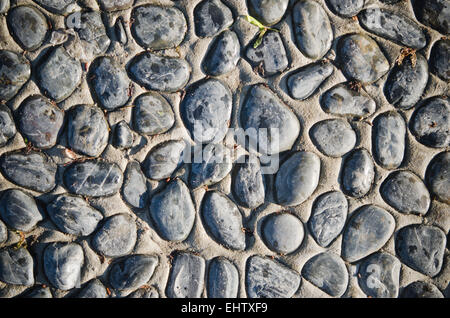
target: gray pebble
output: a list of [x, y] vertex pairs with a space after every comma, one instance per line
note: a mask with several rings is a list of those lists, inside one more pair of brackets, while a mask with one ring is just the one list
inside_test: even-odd
[[10, 6], [10, 0], [0, 0], [0, 14], [6, 13], [9, 10]]
[[167, 283], [166, 292], [168, 298], [200, 298], [204, 287], [205, 265], [205, 261], [202, 257], [186, 252], [182, 252], [176, 254], [173, 260], [170, 275]]
[[123, 10], [127, 9], [131, 7], [133, 3], [133, 0], [97, 0], [101, 9], [107, 11], [116, 11]]
[[444, 298], [444, 296], [440, 290], [433, 284], [421, 281], [415, 281], [405, 287], [402, 292], [400, 296], [402, 298]]
[[266, 26], [270, 26], [276, 24], [281, 20], [285, 13], [289, 4], [289, 0], [247, 0], [248, 9], [251, 15]]
[[42, 215], [39, 210], [33, 197], [19, 189], [8, 189], [2, 196], [0, 203], [0, 215], [2, 219], [10, 228], [25, 232], [31, 231], [36, 225], [39, 222], [43, 219]]
[[25, 83], [28, 81], [31, 75], [31, 71], [30, 62], [23, 56], [18, 54], [11, 51], [4, 50], [0, 50], [0, 100], [4, 100], [7, 101], [14, 97]]
[[34, 277], [34, 270], [33, 272], [34, 263], [33, 259], [29, 252], [24, 248], [20, 248], [16, 249], [12, 247], [0, 249], [0, 280], [5, 283], [15, 285], [21, 285], [30, 286], [34, 285], [35, 280]]
[[153, 287], [149, 287], [145, 286], [143, 287], [138, 289], [132, 293], [128, 295], [128, 298], [160, 298], [158, 291]]
[[342, 17], [349, 18], [355, 16], [360, 12], [364, 5], [365, 1], [363, 0], [327, 0], [326, 2], [328, 6], [331, 10], [334, 13]]
[[449, 82], [450, 80], [450, 39], [442, 39], [435, 42], [431, 50], [429, 64], [430, 62], [430, 68], [433, 73], [443, 80]]
[[7, 241], [8, 237], [8, 231], [6, 226], [0, 219], [0, 244], [2, 244]]
[[281, 254], [288, 254], [293, 252], [298, 249], [302, 242], [304, 237], [304, 231], [302, 222], [298, 218], [291, 214], [287, 213], [272, 213], [264, 219], [261, 230], [262, 232], [262, 236], [266, 245], [272, 250]]
[[127, 34], [125, 30], [125, 26], [124, 22], [123, 17], [119, 17], [116, 21], [114, 28], [115, 34], [117, 41], [123, 45], [125, 45], [128, 41], [128, 39]]
[[448, 0], [412, 0], [412, 4], [416, 18], [423, 24], [432, 28], [446, 35], [450, 34], [450, 26], [449, 22], [450, 18], [450, 4]]
[[213, 76], [219, 76], [229, 72], [235, 68], [240, 57], [240, 45], [239, 40], [235, 32], [227, 30], [217, 36], [213, 41], [208, 51], [203, 59], [202, 66], [206, 73]]
[[149, 152], [145, 160], [143, 165], [146, 176], [151, 179], [156, 180], [161, 180], [169, 178], [181, 165], [183, 162], [183, 153], [185, 149], [186, 145], [183, 140], [170, 140], [161, 143], [152, 148]]
[[158, 263], [158, 257], [150, 255], [137, 254], [125, 257], [118, 262], [113, 264], [109, 272], [109, 279], [112, 287], [118, 290], [137, 288], [147, 283], [151, 278]]
[[15, 124], [14, 119], [10, 110], [6, 105], [0, 105], [0, 147], [2, 147], [7, 144], [9, 140], [15, 136], [16, 132], [16, 128]]
[[239, 273], [236, 267], [232, 262], [227, 259], [223, 257], [216, 257], [211, 260], [208, 267], [207, 290], [208, 298], [238, 298], [239, 278]]
[[97, 279], [94, 279], [89, 282], [86, 285], [80, 292], [77, 296], [77, 298], [107, 298], [109, 297], [106, 290], [105, 286], [101, 283], [101, 281]]
[[431, 193], [436, 196], [437, 199], [450, 205], [450, 192], [447, 190], [450, 189], [450, 151], [440, 153], [434, 157], [427, 167], [426, 176], [426, 183]]
[[25, 293], [21, 298], [39, 298], [46, 299], [44, 298], [50, 299], [48, 298], [53, 298], [52, 294], [49, 287], [43, 287], [43, 285], [40, 286], [36, 287], [35, 287], [31, 290]]
[[131, 148], [133, 144], [134, 138], [132, 130], [130, 128], [126, 122], [122, 120], [116, 125], [115, 129], [114, 140], [113, 142], [116, 148], [123, 150]]
[[374, 180], [375, 175], [374, 164], [370, 154], [365, 148], [361, 148], [355, 150], [346, 157], [343, 164], [341, 172], [341, 183], [344, 193], [353, 197], [360, 198], [366, 195], [370, 190]]
[[251, 209], [254, 209], [263, 204], [265, 199], [265, 190], [262, 173], [261, 172], [261, 167], [259, 159], [255, 156], [245, 157], [245, 162], [238, 162], [235, 166], [232, 182], [232, 188], [234, 196], [239, 202], [239, 204]]
[[130, 161], [127, 166], [126, 170], [123, 184], [122, 189], [122, 195], [124, 200], [133, 207], [141, 209], [145, 207], [147, 203], [148, 199], [148, 193], [147, 182], [145, 177], [141, 169], [140, 164], [136, 161]]
[[61, 15], [65, 15], [73, 11], [76, 7], [76, 0], [32, 0], [34, 1], [47, 10], [53, 13], [55, 13]]
[[211, 37], [216, 35], [232, 25], [234, 21], [232, 12], [222, 1], [218, 0], [204, 0], [197, 5], [194, 9], [194, 15], [195, 31], [196, 35], [202, 38], [207, 37]]
[[309, 64], [299, 69], [290, 75], [287, 80], [287, 85], [289, 93], [292, 98], [300, 100], [304, 100], [308, 98], [314, 94], [322, 83], [332, 74], [334, 70], [333, 66], [329, 63], [315, 63], [313, 64]]
[[309, 132], [311, 139], [320, 152], [331, 157], [340, 157], [353, 149], [356, 144], [356, 134], [351, 125], [347, 121], [340, 119], [327, 119], [329, 120], [324, 120], [317, 123], [312, 126]]

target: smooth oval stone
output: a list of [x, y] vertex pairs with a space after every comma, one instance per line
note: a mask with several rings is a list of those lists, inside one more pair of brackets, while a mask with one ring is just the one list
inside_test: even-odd
[[24, 248], [20, 248], [16, 249], [12, 247], [0, 249], [0, 281], [8, 284], [17, 285], [21, 285], [30, 286], [34, 285], [34, 273], [33, 269], [34, 263], [33, 259], [29, 252]]
[[152, 197], [151, 203], [149, 208], [150, 214], [156, 226], [159, 235], [164, 239], [170, 241], [184, 241], [188, 236], [192, 229], [195, 219], [196, 211], [188, 188], [180, 179], [175, 179], [168, 184], [163, 190]]
[[404, 264], [421, 273], [433, 277], [435, 276], [440, 272], [442, 268], [446, 244], [446, 236], [444, 232], [437, 227], [433, 226], [413, 224], [405, 227], [399, 230], [395, 242], [395, 246], [396, 252], [400, 259]]
[[321, 97], [320, 103], [323, 110], [327, 113], [340, 116], [350, 116], [360, 118], [365, 117], [375, 112], [376, 108], [376, 103], [370, 96], [365, 93], [350, 89], [345, 84], [341, 83], [333, 87], [324, 93]]
[[433, 73], [443, 80], [449, 82], [450, 80], [450, 39], [442, 39], [437, 41], [436, 41], [431, 50], [429, 64], [430, 62], [430, 68]]
[[430, 195], [425, 185], [421, 179], [411, 172], [407, 171], [397, 171], [390, 174], [382, 184], [380, 187], [380, 192], [383, 199], [391, 206], [400, 212], [409, 214], [410, 213], [424, 215], [427, 213], [431, 203]]
[[65, 194], [60, 194], [47, 206], [47, 211], [50, 217], [60, 230], [67, 234], [86, 236], [94, 232], [99, 222], [103, 219], [103, 215], [97, 210], [91, 207], [83, 198]]
[[80, 292], [77, 296], [77, 298], [107, 298], [109, 297], [106, 290], [105, 286], [101, 283], [101, 281], [97, 279], [93, 279], [88, 283], [86, 285]]
[[48, 279], [53, 286], [61, 290], [70, 290], [80, 284], [81, 273], [84, 262], [84, 253], [82, 247], [76, 243], [53, 243], [48, 245], [44, 251], [43, 258], [43, 265], [45, 273]]
[[82, 70], [81, 67], [80, 62], [70, 57], [64, 48], [61, 46], [52, 50], [49, 55], [47, 55], [41, 63], [37, 74], [38, 84], [40, 88], [46, 96], [51, 98], [57, 102], [60, 102], [70, 96], [74, 91], [81, 81]]
[[202, 257], [186, 252], [182, 252], [176, 254], [173, 260], [169, 278], [167, 283], [166, 290], [167, 297], [172, 298], [200, 298], [204, 287], [205, 265], [205, 261]]
[[9, 227], [20, 231], [27, 232], [31, 231], [39, 221], [44, 220], [39, 210], [33, 197], [18, 189], [10, 189], [5, 192], [2, 197], [0, 203], [0, 214], [2, 219]]
[[112, 287], [118, 290], [122, 290], [134, 288], [137, 288], [147, 283], [151, 278], [158, 263], [158, 257], [150, 255], [137, 254], [139, 255], [134, 255], [128, 256], [118, 262], [113, 264], [109, 272], [109, 279]]
[[122, 121], [117, 124], [115, 128], [114, 140], [114, 144], [116, 148], [123, 150], [131, 148], [133, 144], [134, 139], [132, 130], [130, 128], [126, 122], [122, 120]]
[[183, 161], [183, 153], [186, 146], [185, 142], [182, 140], [168, 140], [170, 141], [163, 142], [157, 145], [150, 150], [144, 163], [144, 170], [148, 178], [156, 180], [160, 180], [169, 178], [175, 171], [179, 168]]
[[101, 9], [107, 11], [116, 11], [123, 10], [127, 9], [131, 7], [133, 3], [133, 0], [97, 0]]
[[428, 166], [426, 172], [426, 183], [431, 193], [436, 196], [437, 199], [450, 205], [450, 193], [448, 190], [450, 187], [450, 152], [442, 152], [434, 157]]
[[366, 149], [363, 148], [352, 151], [344, 160], [341, 175], [341, 183], [344, 193], [353, 197], [360, 198], [364, 196], [369, 192], [374, 181], [375, 173], [373, 161], [369, 153]]
[[410, 129], [417, 141], [429, 147], [438, 148], [448, 147], [450, 144], [450, 103], [447, 98], [437, 97], [433, 97], [426, 100], [419, 109], [415, 111], [410, 121]]
[[190, 187], [197, 188], [201, 186], [214, 184], [222, 180], [228, 175], [232, 168], [231, 150], [221, 144], [207, 144], [204, 148], [200, 147], [197, 148], [194, 154], [194, 159], [191, 165], [190, 176]]
[[325, 252], [316, 255], [306, 262], [302, 270], [302, 276], [307, 280], [320, 289], [331, 296], [336, 297], [341, 297], [347, 289], [349, 278], [348, 270], [343, 260], [337, 254], [330, 252]]
[[297, 46], [302, 53], [309, 58], [316, 60], [321, 58], [330, 50], [333, 39], [333, 33], [330, 21], [325, 11], [319, 3], [311, 0], [299, 0], [294, 6], [292, 10], [293, 22], [295, 36]]
[[17, 113], [19, 118], [18, 122], [20, 131], [35, 147], [45, 149], [53, 147], [56, 143], [59, 135], [61, 131], [64, 120], [64, 113], [58, 106], [51, 104], [49, 100], [40, 95], [35, 95], [26, 99], [20, 106]]
[[0, 50], [0, 100], [4, 100], [7, 101], [14, 97], [22, 87], [29, 79], [31, 75], [31, 71], [30, 62], [23, 56], [10, 51], [4, 50]]
[[180, 106], [181, 116], [186, 127], [189, 131], [192, 139], [199, 143], [217, 143], [221, 142], [227, 133], [232, 109], [232, 94], [227, 85], [220, 81], [215, 79], [207, 79], [196, 83], [188, 88], [186, 95]]
[[425, 47], [427, 43], [425, 34], [417, 23], [403, 15], [392, 12], [392, 11], [380, 8], [368, 8], [358, 13], [358, 20], [361, 26], [369, 32], [394, 42], [400, 45], [410, 47], [414, 49], [419, 50]]
[[92, 84], [96, 96], [101, 106], [107, 110], [113, 110], [123, 106], [129, 101], [129, 88], [131, 83], [124, 69], [110, 57], [101, 57], [94, 62], [94, 66], [91, 68]]
[[9, 10], [10, 6], [10, 0], [0, 0], [0, 14], [6, 13]]
[[228, 7], [219, 0], [206, 0], [199, 3], [194, 9], [194, 15], [195, 31], [196, 35], [203, 38], [206, 37], [211, 37], [216, 35], [232, 25], [234, 21], [232, 12]]
[[304, 236], [304, 231], [302, 222], [298, 218], [291, 214], [287, 213], [272, 213], [264, 219], [262, 227], [262, 236], [267, 246], [274, 251], [281, 254], [288, 254], [294, 252], [302, 243]]
[[410, 109], [420, 100], [428, 81], [428, 64], [426, 59], [420, 54], [416, 54], [417, 63], [413, 66], [410, 58], [404, 59], [401, 65], [396, 64], [391, 70], [386, 81], [384, 88], [384, 93], [388, 102], [401, 109]]
[[157, 93], [153, 92], [149, 92], [141, 95], [135, 99], [133, 110], [133, 126], [136, 131], [142, 134], [149, 135], [161, 134], [168, 131], [175, 123], [175, 118], [173, 110], [167, 100]]
[[312, 126], [309, 132], [311, 138], [318, 150], [324, 154], [331, 157], [340, 157], [354, 148], [356, 143], [356, 134], [351, 125], [347, 121], [340, 119], [328, 119], [317, 123]]
[[122, 195], [125, 201], [130, 205], [136, 208], [142, 209], [146, 206], [148, 199], [148, 193], [147, 182], [145, 177], [141, 169], [140, 164], [136, 161], [130, 161], [127, 166], [126, 170], [123, 184], [122, 189]]
[[44, 298], [42, 299], [49, 298], [53, 298], [49, 287], [42, 287], [45, 285], [41, 285], [32, 289], [31, 291], [27, 292], [25, 292], [27, 293], [19, 298]]
[[404, 288], [400, 296], [402, 298], [444, 298], [444, 296], [438, 288], [434, 285], [430, 283], [419, 281], [415, 281]]
[[0, 105], [0, 147], [2, 147], [8, 143], [10, 139], [14, 137], [17, 131], [16, 130], [14, 119], [10, 110], [6, 105]]
[[235, 169], [233, 173], [232, 186], [234, 197], [238, 200], [240, 204], [250, 209], [254, 209], [263, 204], [265, 199], [265, 190], [262, 173], [261, 172], [261, 167], [259, 159], [256, 156], [246, 157], [245, 162], [239, 162], [235, 165]]
[[131, 28], [132, 33], [138, 44], [145, 48], [149, 48], [155, 50], [167, 49], [176, 47], [181, 44], [187, 31], [187, 23], [183, 13], [177, 7], [165, 7], [153, 5], [145, 5], [134, 8], [131, 15], [134, 20]]
[[348, 211], [348, 202], [344, 195], [340, 192], [336, 191], [332, 191], [321, 195], [315, 200], [312, 208], [311, 215], [308, 221], [310, 232], [317, 243], [324, 248], [329, 246], [334, 239], [340, 234], [344, 227]]
[[300, 132], [300, 123], [297, 117], [288, 106], [283, 103], [275, 94], [272, 90], [261, 85], [254, 85], [249, 90], [240, 113], [240, 120], [241, 126], [250, 139], [250, 148], [253, 144], [258, 147], [257, 151], [263, 154], [271, 155], [286, 151], [291, 149]]
[[16, 184], [25, 188], [40, 192], [49, 192], [56, 186], [56, 179], [57, 166], [50, 157], [40, 152], [31, 151], [29, 152], [14, 152], [3, 154], [0, 160], [0, 166], [3, 176], [15, 184]]
[[301, 277], [297, 272], [286, 266], [274, 260], [257, 255], [255, 255], [248, 258], [246, 266], [246, 274], [245, 278], [247, 294], [249, 298], [291, 298], [300, 286]]
[[374, 205], [365, 205], [352, 214], [344, 230], [342, 244], [342, 257], [347, 261], [353, 263], [377, 251], [386, 244], [386, 243], [393, 234], [395, 226], [395, 221], [391, 214], [379, 207]]
[[385, 74], [387, 73], [390, 67], [388, 61], [383, 53], [380, 49], [376, 41], [364, 34], [347, 34], [340, 38], [337, 45], [337, 57], [341, 69], [346, 77], [352, 80], [356, 80], [364, 84], [369, 84], [375, 82]]
[[238, 298], [239, 278], [239, 273], [236, 267], [232, 262], [227, 259], [223, 257], [217, 257], [212, 259], [210, 263], [208, 268], [207, 289], [207, 293], [209, 298]]
[[226, 196], [216, 191], [207, 192], [202, 202], [202, 215], [205, 227], [214, 240], [228, 248], [234, 250], [244, 250], [246, 246], [245, 241], [245, 234], [242, 230], [243, 226], [243, 221], [241, 213], [235, 204]]
[[401, 264], [397, 258], [387, 253], [380, 252], [372, 255], [361, 263], [359, 270], [358, 281], [359, 285], [365, 294], [372, 297], [381, 298], [397, 298], [399, 290], [399, 284]]
[[55, 13], [61, 15], [65, 15], [75, 10], [76, 8], [76, 1], [74, 0], [32, 0], [34, 1], [47, 10], [53, 13]]
[[7, 17], [8, 27], [14, 39], [24, 50], [33, 51], [40, 47], [44, 41], [48, 32], [49, 25], [45, 16], [38, 10], [34, 7], [30, 6], [17, 6], [9, 10]]
[[342, 17], [349, 18], [357, 15], [362, 9], [364, 5], [365, 0], [327, 0], [326, 2], [331, 11], [336, 14]]
[[123, 174], [117, 164], [98, 160], [96, 161], [90, 161], [74, 163], [64, 171], [64, 183], [69, 191], [75, 194], [94, 197], [110, 196], [118, 192], [122, 185], [123, 179]]
[[310, 64], [301, 68], [290, 75], [287, 80], [287, 85], [289, 92], [290, 96], [295, 99], [302, 100], [306, 99], [313, 95], [317, 90], [322, 83], [332, 74], [334, 70], [333, 66], [329, 63], [317, 63], [313, 64]]
[[248, 0], [247, 4], [250, 14], [262, 23], [267, 26], [273, 25], [277, 23], [281, 20], [285, 13], [289, 4], [289, 0]]
[[213, 41], [210, 48], [206, 54], [202, 62], [202, 66], [206, 73], [212, 76], [219, 76], [225, 74], [229, 72], [235, 68], [240, 57], [240, 45], [239, 40], [235, 32], [227, 30], [216, 37]]
[[117, 214], [108, 218], [103, 225], [94, 236], [92, 240], [92, 246], [101, 254], [108, 257], [119, 257], [131, 253], [135, 245], [137, 238], [137, 229], [136, 224], [132, 217], [126, 214]]
[[304, 151], [294, 153], [291, 157], [282, 164], [277, 173], [275, 181], [275, 190], [278, 204], [285, 206], [295, 206], [300, 204], [309, 198], [313, 193], [318, 185], [321, 167], [321, 163], [319, 158], [316, 154], [309, 152]]
[[144, 285], [144, 287], [138, 289], [132, 293], [128, 295], [128, 298], [160, 298], [158, 291], [153, 287], [148, 287]]
[[140, 85], [144, 86], [146, 89], [167, 92], [175, 92], [185, 87], [190, 77], [190, 67], [186, 60], [179, 58], [160, 56], [149, 52], [145, 52], [134, 57], [130, 62], [129, 73], [130, 77]]
[[399, 167], [403, 160], [406, 147], [406, 125], [402, 116], [396, 112], [390, 111], [378, 115], [373, 122], [372, 133], [372, 144], [374, 157], [378, 164], [379, 164], [386, 169], [394, 169]]
[[8, 231], [6, 226], [0, 219], [0, 244], [1, 244], [7, 241], [8, 237]]
[[289, 63], [286, 52], [286, 50], [279, 32], [268, 32], [264, 36], [260, 45], [255, 48], [253, 42], [249, 45], [246, 52], [246, 56], [261, 76], [265, 77], [274, 75], [283, 71], [288, 67]]
[[450, 18], [450, 3], [446, 0], [412, 0], [412, 5], [416, 17], [421, 23], [434, 29], [444, 34], [450, 34], [450, 26], [449, 22]]

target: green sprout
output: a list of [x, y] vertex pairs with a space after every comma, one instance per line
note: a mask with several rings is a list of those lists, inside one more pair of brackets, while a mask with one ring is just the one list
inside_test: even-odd
[[247, 15], [246, 18], [248, 22], [258, 27], [259, 29], [259, 33], [258, 37], [253, 46], [255, 48], [257, 48], [262, 42], [263, 37], [268, 30], [272, 31], [279, 32], [279, 30], [272, 28], [268, 27], [264, 25], [255, 18], [249, 15]]

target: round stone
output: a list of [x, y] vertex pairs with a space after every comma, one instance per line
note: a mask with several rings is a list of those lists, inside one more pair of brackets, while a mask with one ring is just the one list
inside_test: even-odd
[[268, 26], [274, 25], [280, 21], [284, 15], [287, 9], [290, 0], [248, 0], [247, 3], [250, 14], [252, 16], [265, 25]]
[[8, 231], [6, 226], [0, 219], [0, 244], [2, 244], [8, 240]]
[[415, 281], [404, 288], [400, 296], [402, 298], [444, 298], [444, 296], [440, 290], [433, 284], [421, 281]]
[[25, 232], [30, 231], [44, 218], [39, 210], [33, 197], [19, 189], [8, 189], [2, 196], [0, 203], [0, 215], [2, 219], [10, 228]]
[[4, 146], [8, 143], [10, 139], [14, 137], [16, 133], [16, 128], [15, 124], [14, 119], [10, 110], [6, 105], [0, 105], [0, 147]]
[[134, 138], [132, 130], [130, 128], [126, 122], [122, 120], [116, 126], [114, 132], [114, 140], [113, 142], [116, 148], [123, 150], [131, 148], [133, 144]]
[[326, 2], [331, 11], [336, 14], [342, 17], [349, 18], [355, 16], [360, 12], [364, 5], [365, 0], [327, 0]]
[[450, 204], [450, 194], [448, 190], [450, 187], [450, 152], [442, 152], [434, 157], [427, 167], [426, 174], [426, 182], [431, 193], [439, 200], [448, 204]]
[[450, 19], [450, 3], [446, 0], [412, 0], [412, 5], [416, 17], [421, 23], [434, 29], [446, 35], [450, 34], [450, 25], [448, 22]]
[[202, 257], [186, 252], [180, 252], [174, 256], [169, 277], [166, 288], [167, 297], [172, 298], [200, 298], [204, 288], [205, 265], [205, 261]]
[[287, 213], [272, 213], [264, 219], [262, 226], [262, 236], [267, 246], [274, 251], [281, 254], [288, 254], [293, 252], [298, 249], [302, 242], [304, 237], [304, 231], [302, 222], [298, 218], [291, 214]]
[[209, 298], [238, 298], [239, 280], [239, 274], [238, 270], [234, 264], [226, 258], [222, 257], [216, 257], [210, 261], [208, 269], [207, 288], [207, 293]]
[[110, 283], [112, 287], [118, 290], [123, 290], [137, 288], [147, 283], [151, 278], [158, 263], [158, 257], [149, 255], [139, 254], [128, 256], [113, 264], [109, 272]]
[[244, 162], [238, 160], [233, 173], [232, 184], [232, 190], [235, 198], [239, 201], [240, 205], [244, 206], [251, 209], [254, 209], [263, 204], [265, 199], [265, 190], [262, 173], [261, 172], [261, 167], [259, 159], [255, 156], [252, 156], [244, 158]]
[[315, 63], [313, 64], [309, 64], [299, 69], [290, 75], [287, 80], [287, 85], [289, 93], [292, 98], [300, 100], [304, 100], [312, 96], [317, 90], [324, 81], [332, 74], [334, 70], [333, 66], [329, 63]]
[[28, 251], [24, 248], [20, 248], [16, 249], [12, 247], [0, 249], [0, 281], [8, 284], [17, 285], [21, 285], [30, 286], [34, 285], [34, 271], [33, 273], [34, 262], [32, 257]]
[[163, 142], [157, 145], [150, 150], [143, 164], [145, 172], [148, 178], [155, 180], [161, 180], [169, 178], [181, 165], [183, 162], [183, 153], [185, 149], [186, 145], [183, 140], [168, 140], [170, 141]]
[[114, 11], [125, 10], [131, 7], [133, 3], [133, 0], [97, 0], [101, 9], [105, 11]]
[[309, 132], [311, 138], [318, 150], [324, 154], [331, 157], [340, 157], [353, 149], [356, 143], [356, 134], [351, 125], [347, 121], [340, 119], [330, 119], [328, 120], [321, 121], [312, 126]]
[[218, 0], [204, 0], [197, 5], [194, 9], [194, 15], [195, 31], [196, 35], [202, 38], [207, 37], [211, 37], [216, 35], [232, 25], [234, 21], [232, 12], [222, 1]]
[[88, 283], [86, 285], [80, 292], [77, 296], [77, 298], [107, 298], [109, 297], [106, 290], [105, 286], [101, 283], [101, 281], [97, 279], [93, 279]]
[[450, 62], [449, 64], [450, 56], [450, 39], [442, 39], [435, 42], [431, 50], [429, 62], [431, 71], [440, 78], [445, 81], [450, 82]]
[[0, 100], [4, 100], [7, 101], [14, 97], [22, 87], [29, 79], [31, 75], [31, 71], [30, 62], [23, 56], [10, 51], [4, 50], [0, 50]]
[[140, 164], [136, 161], [130, 161], [127, 166], [126, 170], [123, 184], [122, 189], [122, 194], [124, 201], [133, 207], [141, 209], [145, 207], [147, 203], [148, 199], [148, 192], [147, 181], [141, 169]]
[[347, 156], [344, 160], [341, 172], [341, 182], [344, 193], [353, 197], [360, 198], [368, 194], [373, 184], [375, 175], [374, 164], [370, 154], [365, 148], [361, 148], [356, 150], [355, 150]]
[[32, 0], [34, 1], [47, 10], [53, 13], [61, 15], [65, 15], [72, 12], [77, 8], [76, 4], [76, 0]]
[[239, 40], [235, 32], [227, 30], [217, 36], [212, 43], [202, 62], [202, 66], [206, 73], [212, 76], [219, 76], [230, 72], [235, 68], [240, 57], [240, 45]]

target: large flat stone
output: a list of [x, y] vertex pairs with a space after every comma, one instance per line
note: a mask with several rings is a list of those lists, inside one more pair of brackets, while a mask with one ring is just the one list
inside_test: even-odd
[[172, 266], [166, 288], [166, 295], [170, 298], [200, 298], [204, 287], [205, 266], [205, 261], [202, 257], [186, 252], [181, 252], [176, 254], [172, 262]]
[[15, 249], [13, 248], [5, 248], [0, 250], [0, 281], [8, 284], [17, 285], [21, 285], [30, 286], [34, 285], [35, 280], [34, 277], [34, 270], [33, 272], [34, 263], [33, 259], [29, 252], [24, 248]]
[[331, 157], [340, 157], [353, 149], [356, 144], [356, 134], [351, 125], [347, 121], [340, 119], [328, 119], [317, 123], [312, 126], [309, 132], [310, 137], [317, 148], [324, 154]]
[[147, 177], [154, 180], [162, 180], [171, 177], [174, 172], [180, 167], [183, 162], [184, 157], [183, 155], [186, 145], [183, 140], [168, 140], [170, 141], [163, 142], [157, 145], [150, 150], [143, 164], [144, 171]]
[[239, 40], [235, 32], [227, 30], [217, 36], [212, 43], [202, 62], [202, 66], [206, 73], [213, 76], [219, 76], [230, 72], [235, 68], [240, 57], [240, 45]]
[[134, 255], [128, 256], [113, 264], [109, 272], [109, 278], [112, 287], [118, 290], [123, 290], [137, 288], [145, 284], [150, 280], [158, 263], [158, 256], [138, 254]]
[[237, 298], [238, 294], [239, 284], [239, 274], [238, 270], [234, 264], [226, 258], [222, 257], [214, 257], [209, 264], [208, 268], [207, 285], [207, 293], [209, 298]]
[[37, 224], [39, 222], [43, 220], [43, 216], [39, 210], [33, 197], [19, 189], [8, 189], [2, 196], [0, 203], [0, 215], [2, 219], [10, 228], [25, 232], [31, 231]]

